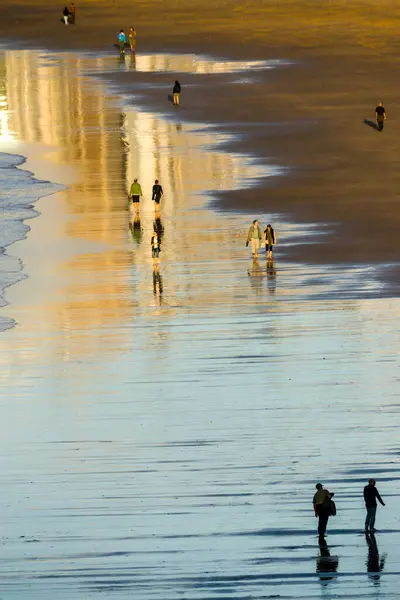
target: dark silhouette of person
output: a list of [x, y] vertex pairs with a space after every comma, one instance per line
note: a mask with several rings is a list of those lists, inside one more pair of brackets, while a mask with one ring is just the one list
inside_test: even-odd
[[379, 103], [375, 110], [376, 115], [377, 125], [379, 131], [382, 131], [384, 126], [384, 122], [386, 119], [386, 113], [385, 109], [382, 104], [383, 103]]
[[378, 582], [380, 578], [379, 573], [383, 571], [385, 564], [386, 559], [386, 555], [380, 556], [375, 536], [374, 533], [366, 532], [365, 536], [368, 547], [368, 553], [366, 563], [367, 568], [367, 572], [370, 578], [376, 582]]
[[158, 180], [156, 179], [152, 189], [152, 199], [154, 203], [156, 212], [158, 212], [161, 199], [161, 198], [163, 194], [163, 189]]
[[327, 581], [333, 578], [332, 574], [337, 572], [339, 561], [338, 556], [331, 556], [330, 551], [325, 539], [321, 539], [319, 545], [319, 549], [320, 553], [316, 560], [316, 573], [319, 574], [321, 579]]
[[377, 499], [384, 507], [385, 505], [376, 487], [376, 483], [375, 479], [370, 479], [369, 484], [365, 486], [363, 492], [366, 509], [367, 512], [365, 522], [365, 530], [371, 529], [369, 530], [375, 533], [375, 522], [377, 507]]
[[331, 511], [330, 501], [334, 494], [323, 488], [322, 483], [317, 483], [316, 486], [317, 491], [314, 495], [313, 500], [313, 504], [315, 516], [318, 518], [318, 534], [320, 539], [323, 539], [325, 535], [328, 521]]

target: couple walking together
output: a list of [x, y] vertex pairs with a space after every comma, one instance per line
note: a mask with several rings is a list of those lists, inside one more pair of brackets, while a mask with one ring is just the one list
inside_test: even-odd
[[265, 245], [267, 255], [267, 259], [272, 259], [273, 247], [276, 243], [276, 235], [274, 230], [269, 223], [263, 234], [257, 220], [253, 220], [253, 225], [249, 228], [246, 245], [247, 247], [251, 242], [252, 253], [254, 258], [257, 256], [260, 245], [260, 241], [262, 246]]

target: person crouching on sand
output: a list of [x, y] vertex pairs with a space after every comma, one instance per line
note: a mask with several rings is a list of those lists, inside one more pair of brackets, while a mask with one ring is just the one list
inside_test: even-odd
[[247, 247], [251, 243], [253, 257], [257, 256], [260, 243], [260, 240], [262, 240], [262, 233], [260, 228], [258, 224], [258, 220], [254, 220], [253, 225], [249, 228], [246, 245]]
[[117, 37], [118, 37], [120, 51], [120, 55], [123, 56], [125, 53], [126, 36], [124, 32], [125, 31], [121, 29]]
[[63, 12], [63, 17], [65, 25], [69, 26], [68, 25], [69, 17], [69, 12], [68, 7], [65, 6]]
[[272, 260], [273, 247], [276, 243], [276, 235], [274, 230], [270, 224], [268, 224], [266, 229], [264, 232], [264, 239], [267, 256], [267, 260]]
[[131, 54], [135, 54], [136, 44], [136, 32], [134, 28], [135, 27], [130, 27], [128, 34], [129, 44], [130, 46]]
[[155, 267], [158, 266], [159, 260], [160, 246], [160, 242], [159, 237], [156, 231], [154, 231], [151, 239], [151, 243], [152, 253], [153, 263]]
[[173, 87], [173, 102], [174, 106], [179, 106], [180, 102], [181, 85], [180, 85], [179, 81], [176, 80]]

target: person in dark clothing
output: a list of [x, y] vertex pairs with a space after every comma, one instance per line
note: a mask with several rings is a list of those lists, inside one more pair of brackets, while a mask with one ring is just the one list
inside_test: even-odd
[[375, 527], [374, 529], [376, 515], [377, 505], [377, 498], [384, 507], [385, 504], [382, 499], [376, 487], [375, 488], [376, 482], [374, 479], [370, 479], [369, 484], [365, 486], [363, 492], [366, 509], [367, 512], [365, 522], [365, 530], [369, 529], [373, 532], [375, 532]]
[[386, 119], [386, 114], [385, 109], [382, 104], [383, 103], [379, 103], [375, 110], [378, 129], [380, 131], [382, 131], [384, 126], [384, 122]]
[[179, 106], [181, 89], [181, 85], [180, 85], [179, 81], [176, 80], [173, 87], [173, 102], [174, 106]]
[[325, 537], [326, 530], [329, 517], [331, 513], [330, 501], [334, 494], [323, 488], [322, 483], [317, 483], [316, 486], [317, 491], [314, 495], [313, 500], [313, 504], [315, 516], [318, 518], [318, 530], [319, 538], [321, 539]]
[[65, 6], [63, 10], [63, 18], [65, 25], [68, 25], [69, 23], [69, 12], [68, 7]]
[[154, 201], [155, 211], [157, 212], [159, 211], [159, 207], [162, 195], [163, 195], [163, 189], [158, 180], [155, 180], [155, 184], [153, 185], [152, 192], [152, 200]]

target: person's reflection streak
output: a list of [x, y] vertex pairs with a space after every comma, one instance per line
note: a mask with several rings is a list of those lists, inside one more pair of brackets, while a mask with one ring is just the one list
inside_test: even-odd
[[368, 554], [366, 563], [367, 569], [368, 574], [370, 579], [377, 583], [380, 581], [380, 572], [383, 571], [385, 565], [386, 555], [383, 555], [380, 557], [375, 536], [373, 533], [366, 532], [365, 536], [368, 547]]
[[337, 572], [339, 561], [338, 556], [331, 556], [329, 548], [325, 540], [322, 540], [319, 545], [320, 555], [316, 559], [316, 573], [320, 575], [320, 580], [326, 582], [334, 578], [332, 574]]
[[163, 243], [164, 231], [164, 227], [162, 223], [160, 214], [156, 212], [155, 218], [153, 224], [153, 228], [155, 232], [156, 230], [159, 240], [159, 245], [161, 248], [162, 241]]
[[253, 260], [252, 269], [247, 271], [250, 277], [251, 285], [256, 295], [260, 294], [262, 290], [262, 281], [265, 275], [265, 272], [261, 270], [259, 262], [256, 256]]
[[274, 266], [274, 263], [272, 259], [268, 259], [266, 263], [266, 271], [268, 283], [268, 291], [271, 293], [275, 293], [276, 289], [276, 270]]
[[160, 306], [162, 302], [163, 286], [162, 276], [161, 275], [159, 271], [159, 266], [155, 265], [153, 269], [153, 293], [155, 297], [157, 305]]
[[141, 242], [143, 237], [143, 232], [141, 226], [140, 214], [136, 213], [129, 223], [129, 228], [131, 232], [133, 241], [139, 246]]

